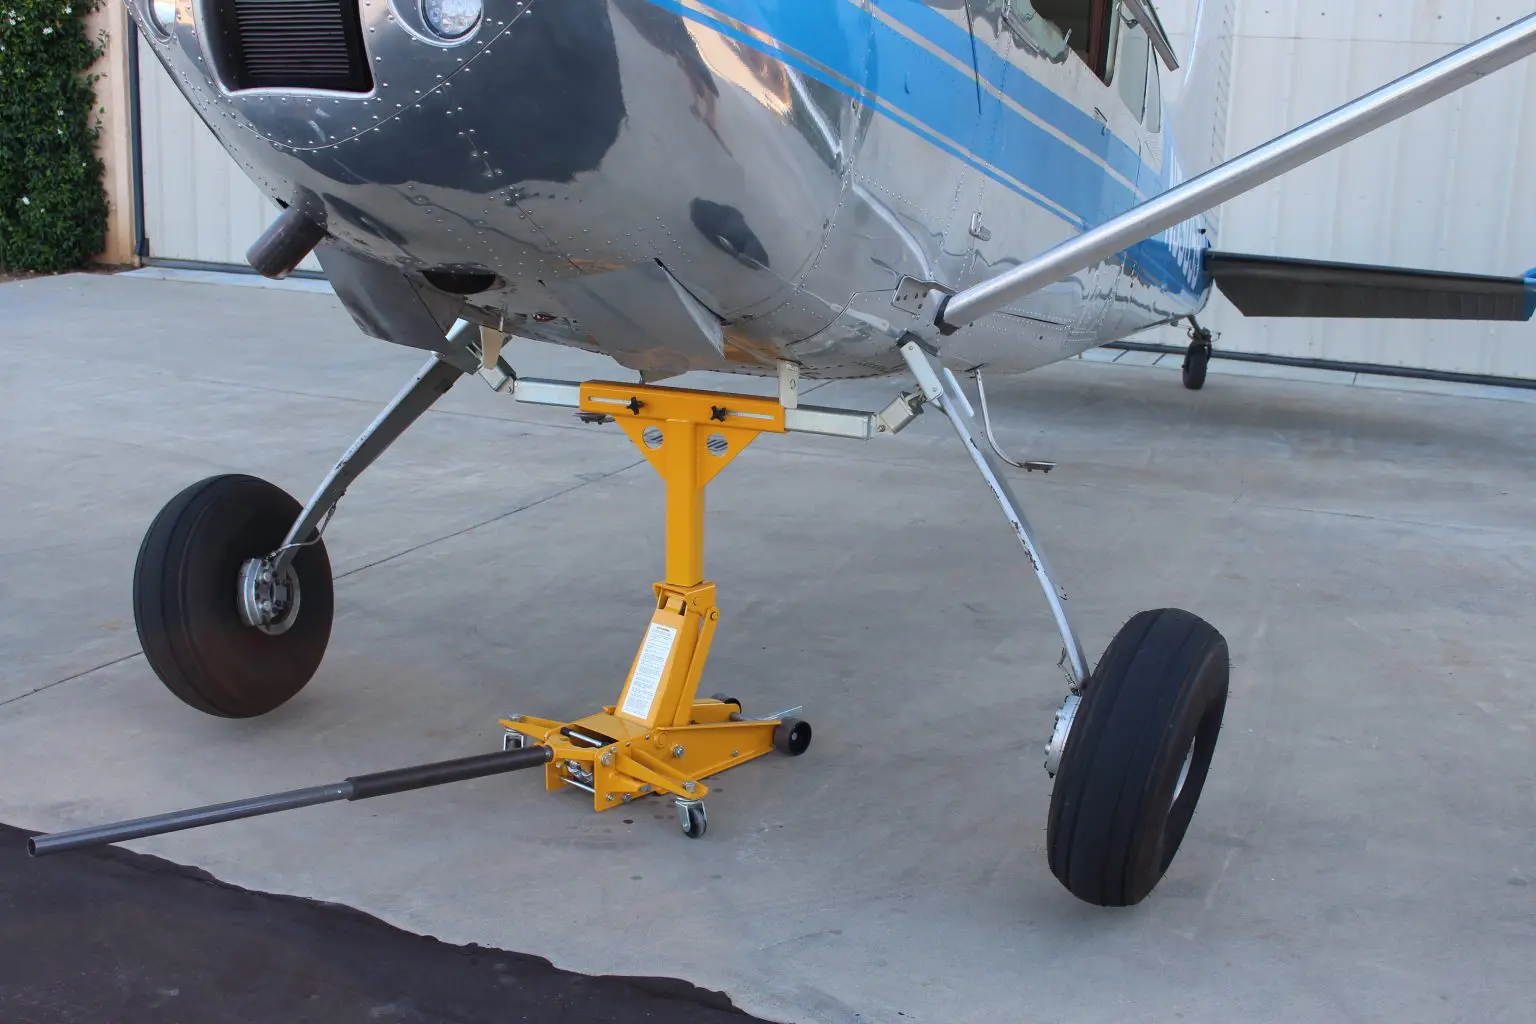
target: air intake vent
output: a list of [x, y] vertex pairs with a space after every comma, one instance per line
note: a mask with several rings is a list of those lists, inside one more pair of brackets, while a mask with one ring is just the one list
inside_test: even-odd
[[373, 89], [356, 0], [215, 0], [213, 6], [216, 19], [213, 35], [218, 69], [226, 87], [233, 91], [264, 88], [322, 90], [365, 93]]

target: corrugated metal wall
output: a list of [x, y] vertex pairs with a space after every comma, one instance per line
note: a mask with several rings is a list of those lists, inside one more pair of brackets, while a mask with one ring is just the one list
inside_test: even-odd
[[[248, 267], [243, 253], [279, 212], [228, 155], [187, 102], [147, 45], [139, 46], [145, 230], [151, 258]], [[301, 264], [301, 269], [320, 269], [312, 255]]]
[[[1536, 60], [1524, 61], [1226, 205], [1220, 247], [1236, 251], [1509, 275], [1536, 267]], [[1533, 11], [1532, 0], [1239, 0], [1233, 101], [1226, 148], [1232, 157]], [[1207, 314], [1207, 325], [1222, 333], [1218, 348], [1536, 379], [1536, 324], [1505, 325], [1245, 319], [1218, 295]], [[1163, 0], [1158, 4], [1171, 32], [1187, 39], [1196, 0]], [[1148, 335], [1146, 339], [1183, 343], [1169, 330]]]
[[[1514, 275], [1536, 265], [1536, 60], [1528, 60], [1226, 206], [1221, 246], [1229, 250]], [[1228, 155], [1235, 155], [1532, 11], [1530, 0], [1238, 0], [1235, 86], [1227, 137]], [[243, 265], [243, 252], [276, 211], [230, 160], [182, 98], [146, 46], [141, 48], [147, 234], [153, 257]], [[1536, 379], [1536, 327], [1529, 325], [1423, 324], [1375, 321], [1329, 322], [1245, 319], [1217, 296], [1207, 314], [1208, 325], [1220, 332], [1219, 348]], [[1197, 0], [1160, 0], [1158, 7], [1181, 52], [1186, 52]], [[1145, 340], [1181, 342], [1175, 331], [1145, 334]]]

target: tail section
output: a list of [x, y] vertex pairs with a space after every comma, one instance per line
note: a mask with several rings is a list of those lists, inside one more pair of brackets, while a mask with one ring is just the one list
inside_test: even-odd
[[[1169, 120], [1175, 140], [1180, 178], [1189, 179], [1224, 161], [1231, 96], [1237, 0], [1198, 0], [1191, 30], [1186, 38], [1190, 40], [1189, 55], [1176, 98], [1170, 103]], [[1206, 214], [1213, 236], [1219, 232], [1219, 209]]]

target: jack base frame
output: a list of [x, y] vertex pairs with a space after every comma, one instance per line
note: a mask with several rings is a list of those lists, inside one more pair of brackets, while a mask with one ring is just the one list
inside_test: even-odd
[[690, 724], [652, 727], [617, 716], [614, 706], [570, 724], [521, 715], [499, 722], [508, 731], [503, 745], [510, 748], [536, 744], [550, 747], [555, 755], [545, 767], [546, 790], [553, 792], [570, 786], [591, 793], [595, 811], [605, 811], [650, 794], [668, 794], [686, 801], [702, 800], [710, 791], [704, 780], [773, 751], [777, 718], [764, 721], [733, 719], [739, 712], [737, 705], [710, 699], [693, 702]]

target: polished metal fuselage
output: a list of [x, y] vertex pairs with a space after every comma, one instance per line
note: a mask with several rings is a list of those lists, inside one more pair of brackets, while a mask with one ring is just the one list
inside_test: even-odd
[[[417, 278], [425, 270], [488, 272], [495, 283], [467, 297], [459, 316], [518, 335], [605, 352], [656, 377], [690, 367], [773, 374], [788, 359], [810, 377], [868, 377], [902, 370], [896, 343], [917, 317], [892, 303], [903, 278], [955, 289], [983, 280], [1166, 189], [1181, 177], [1167, 133], [1134, 117], [1116, 89], [1019, 19], [1024, 0], [713, 0], [488, 0], [479, 29], [455, 46], [433, 40], [413, 0], [358, 0], [375, 85], [369, 94], [225, 88], [200, 29], [212, 0], [179, 0], [178, 22], [168, 37], [145, 25], [149, 43], [222, 144], [272, 200], [310, 211], [338, 245]], [[1019, 373], [1200, 310], [1210, 293], [1197, 254], [1211, 239], [1192, 223], [1036, 294], [943, 340], [943, 357], [953, 365]], [[658, 268], [721, 325], [721, 350], [636, 351], [611, 324], [584, 319], [572, 286], [630, 272], [618, 321], [644, 319]]]

